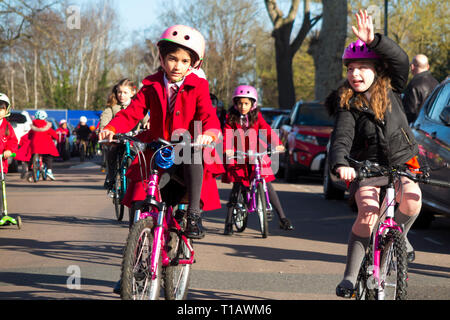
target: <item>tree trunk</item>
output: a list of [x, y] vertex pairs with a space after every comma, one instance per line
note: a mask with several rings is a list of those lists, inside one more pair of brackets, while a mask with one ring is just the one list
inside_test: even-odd
[[38, 59], [38, 55], [37, 50], [38, 49], [34, 48], [34, 109], [37, 109], [38, 102], [38, 98], [37, 79], [37, 71], [38, 67], [37, 65]]
[[323, 18], [322, 27], [318, 36], [312, 39], [308, 51], [313, 57], [315, 68], [315, 96], [316, 100], [323, 101], [332, 90], [336, 89], [342, 78], [342, 72], [343, 70], [341, 57], [345, 47], [347, 28], [347, 0], [322, 0], [323, 6]]

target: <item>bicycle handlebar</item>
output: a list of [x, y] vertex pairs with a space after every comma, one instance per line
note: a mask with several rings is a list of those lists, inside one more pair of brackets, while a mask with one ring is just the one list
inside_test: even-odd
[[430, 178], [429, 173], [429, 169], [425, 167], [422, 173], [412, 174], [408, 169], [407, 165], [400, 165], [388, 167], [386, 166], [381, 166], [377, 163], [373, 163], [367, 160], [361, 162], [346, 156], [345, 159], [356, 167], [356, 175], [358, 180], [361, 180], [365, 178], [378, 177], [387, 176], [385, 177], [394, 176], [403, 176], [408, 178], [415, 182], [432, 185], [434, 186], [450, 188], [450, 182], [433, 179]]
[[247, 152], [245, 152], [238, 150], [235, 151], [235, 156], [229, 157], [226, 158], [230, 159], [242, 159], [248, 157], [261, 157], [265, 155], [269, 155], [270, 156], [273, 154], [281, 153], [285, 152], [284, 150], [282, 151], [274, 149], [271, 149], [260, 153], [251, 151]]

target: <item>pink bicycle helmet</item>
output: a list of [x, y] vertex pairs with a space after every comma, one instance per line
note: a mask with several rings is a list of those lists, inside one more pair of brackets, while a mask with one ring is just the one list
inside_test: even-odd
[[195, 29], [187, 26], [181, 25], [174, 25], [165, 30], [161, 36], [158, 42], [158, 46], [163, 41], [167, 41], [175, 43], [185, 47], [191, 50], [198, 56], [198, 60], [193, 67], [199, 69], [203, 61], [205, 50], [205, 40], [201, 33]]
[[380, 56], [379, 56], [369, 48], [368, 47], [364, 42], [359, 39], [355, 42], [351, 42], [348, 46], [344, 51], [342, 58], [344, 64], [347, 65], [352, 61], [358, 60], [379, 59], [380, 59]]
[[232, 98], [234, 100], [235, 98], [242, 97], [249, 98], [254, 100], [251, 110], [254, 110], [257, 106], [257, 100], [258, 96], [257, 91], [253, 86], [247, 85], [241, 85], [235, 88]]

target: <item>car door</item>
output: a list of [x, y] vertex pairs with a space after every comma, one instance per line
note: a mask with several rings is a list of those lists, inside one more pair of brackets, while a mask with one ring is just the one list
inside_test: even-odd
[[[420, 162], [421, 166], [428, 165], [431, 169], [431, 177], [439, 180], [450, 181], [450, 127], [448, 121], [448, 117], [450, 97], [450, 81], [447, 82], [437, 87], [424, 104], [419, 116], [413, 126], [413, 131], [419, 146]], [[426, 204], [441, 211], [448, 213], [450, 212], [450, 190], [446, 188], [435, 187], [427, 185], [421, 185], [423, 195], [423, 199]]]

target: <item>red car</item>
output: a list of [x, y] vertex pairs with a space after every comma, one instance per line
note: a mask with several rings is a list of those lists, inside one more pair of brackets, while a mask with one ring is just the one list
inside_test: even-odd
[[280, 130], [280, 134], [287, 150], [283, 161], [280, 161], [280, 165], [284, 170], [284, 176], [286, 181], [294, 181], [300, 174], [319, 173], [323, 172], [327, 144], [333, 129], [334, 121], [329, 115], [323, 104], [318, 102], [305, 102], [299, 101], [294, 106], [291, 112], [289, 124], [283, 126]]

